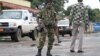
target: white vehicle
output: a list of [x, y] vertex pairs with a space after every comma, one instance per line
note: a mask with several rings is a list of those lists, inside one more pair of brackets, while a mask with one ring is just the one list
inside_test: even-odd
[[7, 10], [3, 10], [0, 14], [0, 36], [3, 35], [3, 36], [10, 35], [11, 36], [11, 40], [17, 42], [20, 40], [18, 38], [23, 36], [26, 35], [26, 34], [34, 40], [35, 39], [34, 36], [34, 32], [36, 29], [37, 25], [38, 25], [36, 20], [33, 20], [37, 18], [31, 16], [33, 15], [27, 10], [17, 9], [11, 9]]
[[60, 35], [64, 36], [66, 34], [70, 34], [68, 35], [72, 36], [72, 28], [69, 28], [69, 19], [62, 19], [64, 20], [59, 20], [57, 25], [58, 27], [58, 31]]

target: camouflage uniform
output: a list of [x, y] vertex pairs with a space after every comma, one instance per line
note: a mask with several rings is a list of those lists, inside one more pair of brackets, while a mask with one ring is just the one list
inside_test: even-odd
[[[39, 42], [38, 49], [42, 49], [44, 45], [46, 39], [46, 35], [48, 38], [48, 51], [46, 51], [50, 53], [50, 49], [51, 50], [53, 45], [54, 39], [54, 29], [56, 21], [56, 17], [55, 12], [53, 7], [50, 8], [52, 9], [47, 9], [47, 7], [45, 8], [41, 11], [39, 15], [40, 19], [39, 26], [40, 30], [39, 28], [40, 34], [39, 32], [40, 37], [39, 38]], [[38, 54], [37, 56], [39, 56]], [[52, 54], [50, 54], [50, 55], [51, 55]]]
[[78, 50], [82, 50], [82, 46], [83, 38], [84, 34], [83, 36], [84, 32], [84, 28], [85, 24], [88, 20], [88, 10], [87, 9], [82, 2], [80, 2], [72, 6], [72, 8], [70, 14], [71, 18], [70, 21], [70, 25], [74, 26], [73, 27], [72, 33], [73, 37], [72, 37], [71, 50], [74, 50], [75, 42], [78, 36], [78, 32], [79, 34], [79, 45]]
[[49, 40], [48, 44], [48, 48], [52, 49], [52, 47], [54, 40], [54, 25], [49, 26], [45, 25], [49, 22], [44, 21], [47, 19], [51, 19], [50, 18], [54, 20], [54, 16], [55, 18], [54, 14], [53, 16], [54, 12], [55, 11], [51, 10], [44, 9], [40, 14], [40, 16], [42, 20], [44, 25], [44, 29], [42, 30], [45, 30], [40, 32], [40, 36], [41, 36], [39, 40], [39, 44], [38, 48], [41, 49], [43, 48], [46, 37], [47, 34], [48, 36], [48, 42]]

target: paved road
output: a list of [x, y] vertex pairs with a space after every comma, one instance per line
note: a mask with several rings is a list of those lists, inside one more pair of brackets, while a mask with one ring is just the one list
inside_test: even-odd
[[[80, 53], [74, 52], [76, 53], [70, 53], [69, 51], [71, 40], [70, 42], [71, 38], [69, 36], [61, 37], [61, 38], [63, 42], [59, 44], [61, 45], [59, 46], [54, 46], [52, 52], [53, 56], [100, 56], [100, 49], [99, 51], [100, 47], [100, 33], [94, 33], [90, 34], [86, 34], [85, 37], [83, 47], [84, 53]], [[0, 56], [35, 56], [37, 52], [37, 47], [35, 46], [31, 47], [33, 46], [29, 46], [32, 44], [36, 42], [34, 40], [33, 42], [30, 38], [26, 37], [22, 39], [21, 40], [21, 41], [17, 43], [15, 42], [11, 42], [9, 37], [5, 37], [6, 39], [7, 40], [3, 39], [2, 38], [2, 42], [0, 39]], [[42, 52], [42, 56], [46, 56], [45, 53], [46, 55], [47, 44], [45, 44], [45, 46]], [[76, 47], [76, 52], [77, 50], [77, 45]], [[77, 44], [78, 46], [78, 43]]]

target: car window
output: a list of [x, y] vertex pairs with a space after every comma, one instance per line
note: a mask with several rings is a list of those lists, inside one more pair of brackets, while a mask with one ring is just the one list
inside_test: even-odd
[[20, 11], [3, 11], [3, 13], [4, 14], [0, 15], [0, 19], [9, 19], [7, 18], [14, 19], [20, 19], [22, 15], [22, 12]]
[[58, 25], [69, 25], [69, 20], [59, 20], [58, 23]]

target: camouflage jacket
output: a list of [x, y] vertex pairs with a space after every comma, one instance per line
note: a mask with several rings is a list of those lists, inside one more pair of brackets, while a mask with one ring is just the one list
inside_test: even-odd
[[70, 24], [74, 23], [75, 24], [86, 23], [86, 22], [88, 19], [88, 12], [87, 7], [85, 7], [83, 3], [80, 2], [72, 6], [70, 13], [70, 18], [71, 16], [70, 20]]
[[40, 16], [40, 20], [41, 18], [44, 25], [53, 24], [54, 25], [56, 21], [57, 21], [56, 16], [55, 10], [51, 9], [52, 10], [45, 9], [41, 10], [41, 11], [39, 15]]

